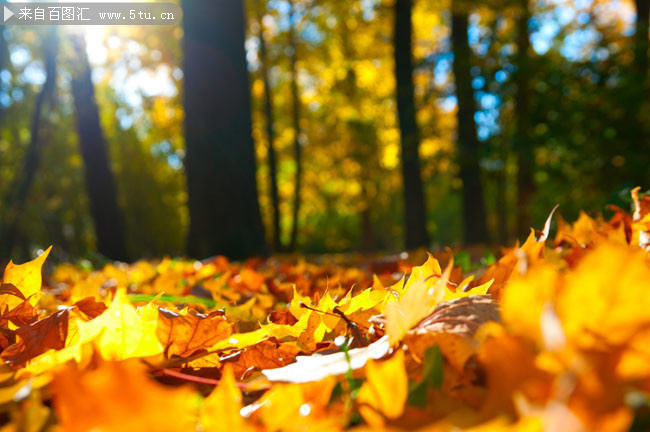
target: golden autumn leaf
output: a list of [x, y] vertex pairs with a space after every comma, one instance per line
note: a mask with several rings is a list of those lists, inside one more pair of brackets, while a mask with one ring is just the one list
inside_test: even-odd
[[2, 283], [12, 285], [19, 290], [23, 297], [22, 299], [14, 295], [2, 293], [0, 296], [0, 308], [6, 308], [10, 310], [19, 305], [26, 298], [32, 306], [35, 306], [41, 295], [41, 288], [42, 280], [41, 269], [52, 248], [51, 246], [37, 258], [24, 264], [16, 265], [11, 260], [5, 269]]
[[341, 430], [340, 420], [329, 415], [326, 408], [336, 381], [332, 376], [316, 382], [297, 384], [279, 384], [269, 391], [254, 406], [258, 408], [254, 412], [253, 417], [259, 419], [268, 431], [299, 431], [308, 429], [319, 430]]
[[201, 404], [200, 413], [200, 423], [204, 430], [212, 432], [219, 432], [250, 431], [254, 430], [239, 413], [242, 407], [242, 394], [240, 390], [236, 385], [235, 378], [231, 367], [227, 364], [223, 370], [221, 379], [219, 384]]
[[402, 415], [408, 394], [408, 379], [404, 363], [404, 354], [402, 350], [398, 350], [390, 359], [383, 361], [370, 360], [366, 366], [366, 381], [363, 385], [357, 399], [359, 406], [360, 413], [369, 424], [374, 427], [380, 427], [384, 425], [384, 419], [396, 419]]
[[568, 339], [582, 347], [602, 347], [604, 342], [617, 345], [625, 343], [640, 329], [650, 325], [650, 291], [646, 288], [650, 277], [650, 266], [643, 251], [630, 249], [618, 245], [604, 244], [591, 253], [585, 256], [575, 271], [566, 276], [563, 289], [557, 294], [556, 309]]
[[124, 289], [118, 289], [113, 300], [108, 308], [96, 318], [84, 323], [79, 323], [75, 337], [70, 343], [83, 343], [92, 341], [101, 356], [108, 360], [121, 360], [134, 357], [145, 357], [162, 353], [164, 349], [156, 334], [158, 314], [158, 308], [153, 305], [148, 305], [137, 309], [129, 302]]
[[432, 312], [440, 301], [444, 298], [446, 286], [453, 266], [452, 260], [443, 275], [436, 259], [430, 255], [426, 263], [421, 266], [414, 268], [409, 279], [405, 285], [402, 293], [397, 303], [387, 303], [386, 308], [386, 329], [391, 346], [397, 344], [411, 328]]

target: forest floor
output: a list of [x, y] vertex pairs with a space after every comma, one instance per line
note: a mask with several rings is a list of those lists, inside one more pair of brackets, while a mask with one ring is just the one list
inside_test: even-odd
[[523, 245], [504, 250], [498, 261], [488, 257], [473, 265], [469, 253], [415, 254], [367, 260], [349, 255], [309, 261], [301, 258], [274, 258], [236, 263], [220, 257], [200, 262], [168, 259], [110, 264], [95, 270], [70, 264], [59, 265], [46, 279], [40, 273], [50, 249], [32, 262], [6, 267], [0, 293], [0, 356], [4, 362], [0, 376], [0, 400], [4, 430], [205, 431], [273, 430], [416, 429], [436, 431], [551, 430], [648, 430], [650, 426], [650, 259], [650, 197], [636, 198], [634, 215], [617, 209], [610, 221], [582, 214], [574, 224], [559, 223], [555, 237], [549, 238], [550, 217], [544, 230], [531, 235]]

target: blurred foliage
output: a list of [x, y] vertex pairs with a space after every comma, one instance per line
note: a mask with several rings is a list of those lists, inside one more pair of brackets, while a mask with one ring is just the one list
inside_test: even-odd
[[[258, 59], [260, 14], [264, 23], [275, 124], [283, 241], [289, 238], [294, 175], [292, 114], [289, 52], [297, 50], [304, 165], [303, 203], [300, 217], [299, 250], [306, 252], [358, 250], [361, 240], [361, 212], [368, 207], [377, 249], [398, 251], [402, 246], [402, 197], [392, 55], [393, 0], [296, 0], [296, 46], [288, 46], [288, 3], [282, 0], [248, 1], [249, 33], [246, 46], [251, 76], [253, 134], [257, 147], [260, 200], [269, 239], [271, 222], [262, 76]], [[531, 63], [530, 135], [535, 149], [534, 177], [537, 188], [531, 210], [538, 228], [556, 203], [567, 220], [576, 218], [580, 208], [601, 209], [606, 202], [626, 207], [630, 188], [650, 179], [648, 156], [638, 150], [650, 127], [650, 102], [641, 98], [645, 85], [632, 70], [635, 10], [631, 0], [591, 0], [569, 4], [543, 0], [530, 5]], [[183, 135], [181, 27], [138, 26], [84, 28], [104, 132], [118, 186], [118, 200], [126, 215], [130, 256], [181, 255], [188, 221], [183, 164]], [[501, 229], [506, 240], [514, 241], [517, 167], [512, 145], [515, 123], [516, 22], [519, 2], [488, 2], [474, 5], [470, 18], [470, 42], [474, 53], [472, 74], [478, 109], [476, 116], [482, 148], [481, 159], [490, 233], [496, 243]], [[462, 233], [460, 183], [455, 162], [456, 109], [449, 37], [449, 1], [415, 1], [413, 20], [414, 26], [415, 87], [429, 225], [434, 246], [459, 242]], [[56, 104], [44, 113], [45, 152], [20, 225], [20, 249], [13, 252], [15, 258], [25, 257], [54, 242], [61, 259], [93, 253], [94, 235], [89, 214], [69, 86], [70, 43], [68, 34], [82, 27], [60, 27], [61, 54], [58, 66]], [[38, 27], [3, 27], [8, 53], [0, 74], [0, 197], [4, 197], [11, 180], [21, 173], [35, 96], [44, 80], [41, 46], [45, 32]]]

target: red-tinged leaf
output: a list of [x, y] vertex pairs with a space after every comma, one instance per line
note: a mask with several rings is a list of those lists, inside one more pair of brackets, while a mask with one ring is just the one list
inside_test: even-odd
[[74, 305], [89, 318], [91, 319], [95, 318], [103, 313], [108, 307], [103, 303], [96, 301], [94, 297], [87, 297], [75, 303]]
[[271, 311], [270, 316], [269, 314], [269, 319], [272, 323], [284, 325], [294, 325], [298, 320], [293, 316], [289, 310], [286, 309], [281, 311], [277, 310]]
[[0, 325], [4, 325], [8, 321], [19, 327], [26, 326], [38, 320], [38, 312], [27, 299], [25, 301], [9, 311], [5, 311], [0, 317]]
[[4, 294], [16, 296], [17, 297], [24, 301], [26, 299], [24, 295], [16, 286], [11, 283], [3, 283], [0, 287], [0, 295]]

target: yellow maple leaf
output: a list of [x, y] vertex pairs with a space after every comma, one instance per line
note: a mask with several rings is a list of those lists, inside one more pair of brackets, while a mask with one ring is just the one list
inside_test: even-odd
[[370, 360], [366, 365], [366, 380], [359, 393], [358, 400], [360, 413], [371, 427], [382, 427], [384, 423], [384, 417], [388, 419], [395, 419], [402, 415], [408, 394], [408, 378], [404, 363], [404, 354], [402, 350], [398, 350], [392, 358], [384, 361]]
[[397, 303], [388, 303], [385, 308], [386, 320], [386, 328], [390, 344], [393, 345], [400, 341], [411, 328], [433, 311], [438, 303], [443, 300], [447, 283], [453, 266], [453, 259], [441, 276], [440, 267], [436, 259], [430, 255], [426, 263], [421, 266], [413, 268], [412, 272]]
[[121, 288], [117, 292], [109, 307], [98, 317], [88, 322], [78, 324], [78, 340], [71, 339], [71, 343], [83, 343], [92, 340], [98, 351], [105, 360], [121, 360], [134, 357], [143, 357], [155, 355], [163, 352], [163, 347], [156, 335], [158, 312], [157, 307], [151, 303], [145, 306], [136, 309], [128, 300], [125, 289]]
[[[37, 258], [29, 262], [19, 265], [15, 265], [11, 260], [5, 269], [2, 283], [12, 285], [20, 291], [24, 297], [28, 299], [31, 305], [35, 306], [41, 296], [41, 290], [42, 278], [41, 271], [43, 263], [51, 251], [51, 246]], [[24, 301], [20, 298], [10, 294], [2, 294], [0, 297], [0, 308], [6, 306], [9, 311]]]

